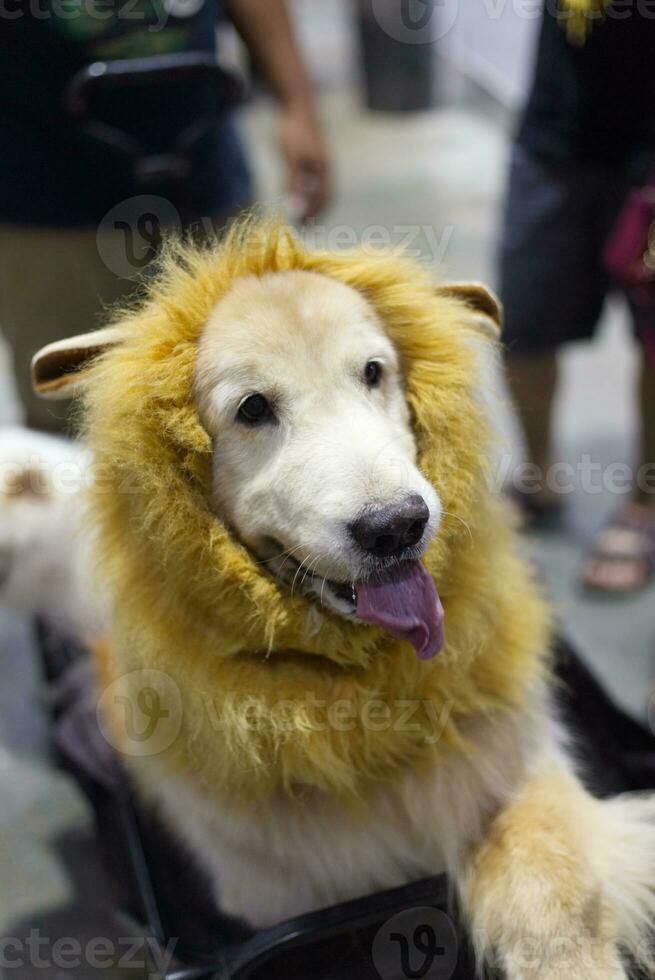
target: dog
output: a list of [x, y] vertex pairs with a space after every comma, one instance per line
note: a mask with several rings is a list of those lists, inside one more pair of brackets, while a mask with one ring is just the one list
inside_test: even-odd
[[[87, 412], [87, 439], [104, 477], [90, 494], [98, 574], [110, 597], [109, 634], [98, 655], [103, 710], [138, 787], [207, 871], [221, 907], [257, 927], [441, 871], [450, 874], [481, 963], [493, 960], [511, 980], [618, 980], [627, 976], [626, 953], [649, 964], [647, 942], [655, 913], [655, 800], [649, 796], [597, 801], [582, 787], [549, 688], [550, 615], [501, 506], [488, 490], [489, 428], [481, 385], [483, 358], [498, 342], [501, 315], [497, 300], [481, 285], [434, 285], [424, 271], [398, 256], [307, 252], [284, 226], [244, 224], [215, 249], [170, 248], [142, 304], [102, 331], [47, 347], [33, 361], [35, 388], [49, 398], [81, 393]], [[163, 721], [150, 745], [130, 737], [145, 689]], [[134, 707], [130, 726], [116, 705]]]

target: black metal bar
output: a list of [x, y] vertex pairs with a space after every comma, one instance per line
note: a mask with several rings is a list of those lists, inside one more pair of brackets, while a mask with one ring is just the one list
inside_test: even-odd
[[148, 864], [142, 845], [137, 821], [131, 800], [125, 792], [120, 792], [117, 809], [123, 830], [135, 881], [138, 891], [138, 899], [141, 906], [148, 930], [161, 946], [165, 946], [167, 941], [166, 933], [162, 922], [149, 871]]
[[166, 980], [248, 980], [255, 971], [274, 959], [292, 950], [318, 943], [339, 935], [364, 929], [379, 921], [422, 904], [441, 906], [448, 903], [448, 885], [445, 876], [438, 876], [388, 891], [368, 896], [299, 917], [258, 933], [252, 938], [238, 947], [223, 951], [220, 958], [212, 964], [197, 965], [186, 970], [179, 970], [167, 975]]
[[64, 109], [71, 118], [81, 121], [88, 119], [91, 97], [96, 91], [132, 87], [139, 87], [204, 78], [216, 81], [216, 94], [223, 108], [227, 108], [242, 100], [246, 88], [239, 77], [221, 67], [212, 55], [201, 52], [188, 52], [142, 58], [95, 62], [79, 70], [70, 80], [64, 92]]
[[167, 974], [164, 980], [214, 980], [217, 975], [217, 966], [209, 966], [185, 968]]

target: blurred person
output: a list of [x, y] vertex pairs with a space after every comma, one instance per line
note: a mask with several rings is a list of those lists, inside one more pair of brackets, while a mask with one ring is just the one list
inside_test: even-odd
[[[120, 273], [138, 224], [154, 216], [138, 214], [140, 192], [129, 161], [86, 134], [64, 111], [65, 89], [76, 72], [93, 62], [195, 51], [216, 56], [216, 29], [225, 15], [235, 24], [252, 58], [279, 101], [281, 148], [288, 172], [289, 191], [301, 220], [313, 217], [324, 207], [328, 192], [328, 161], [308, 79], [294, 38], [284, 0], [224, 0], [109, 0], [3, 0], [0, 18], [0, 327], [11, 346], [18, 389], [30, 427], [53, 431], [64, 428], [68, 404], [56, 411], [33, 397], [29, 374], [30, 357], [44, 343], [98, 326], [105, 306], [125, 297], [134, 287], [133, 275]], [[253, 200], [248, 167], [231, 112], [225, 110], [193, 151], [188, 182], [189, 213], [179, 217], [173, 203], [153, 218], [170, 219], [178, 230], [196, 216], [214, 230]], [[166, 154], [179, 133], [216, 105], [205, 78], [166, 86], [99, 92], [92, 106], [94, 118], [136, 138], [153, 154]], [[123, 221], [102, 221], [119, 204]]]
[[[544, 8], [532, 87], [519, 127], [513, 151], [500, 253], [500, 291], [505, 309], [507, 361], [510, 385], [524, 430], [529, 456], [542, 476], [534, 492], [515, 495], [527, 521], [546, 527], [561, 511], [561, 499], [546, 479], [553, 461], [552, 408], [558, 380], [557, 351], [564, 343], [592, 337], [608, 292], [615, 286], [603, 262], [603, 252], [633, 184], [655, 174], [655, 20], [642, 15], [640, 6], [589, 0], [547, 0]], [[655, 562], [655, 492], [651, 472], [651, 488], [635, 478], [631, 496], [596, 535], [581, 572], [583, 584], [611, 593], [629, 593], [642, 587], [651, 579]], [[655, 364], [652, 341], [655, 324], [655, 307], [649, 308], [647, 322], [632, 309], [640, 352], [639, 398], [642, 442], [640, 465], [642, 476], [655, 461]]]

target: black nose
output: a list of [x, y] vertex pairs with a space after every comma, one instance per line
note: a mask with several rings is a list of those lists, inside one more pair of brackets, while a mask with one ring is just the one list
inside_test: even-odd
[[413, 493], [402, 501], [374, 510], [367, 510], [349, 525], [349, 531], [356, 542], [364, 551], [377, 557], [387, 557], [398, 556], [406, 549], [416, 544], [421, 538], [430, 515], [429, 508], [421, 496]]

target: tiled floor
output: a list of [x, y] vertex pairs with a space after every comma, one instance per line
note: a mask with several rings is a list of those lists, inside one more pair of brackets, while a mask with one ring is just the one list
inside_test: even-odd
[[[338, 247], [355, 236], [387, 234], [394, 243], [413, 234], [413, 245], [442, 277], [493, 280], [493, 251], [508, 145], [503, 112], [471, 108], [470, 99], [459, 100], [457, 106], [400, 118], [363, 112], [352, 90], [331, 87], [321, 102], [335, 161], [335, 203], [322, 224], [309, 230], [315, 242]], [[53, 934], [107, 933], [116, 926], [106, 915], [101, 873], [89, 844], [90, 818], [74, 786], [48, 765], [46, 733], [39, 721], [36, 676], [25, 623], [3, 614], [0, 625], [0, 929], [19, 936], [34, 922], [49, 924]], [[655, 592], [622, 602], [586, 598], [575, 586], [576, 571], [584, 539], [616, 502], [604, 494], [592, 496], [573, 494], [568, 532], [526, 543], [542, 569], [560, 613], [563, 628], [608, 682], [620, 701], [643, 714], [655, 665]], [[563, 387], [557, 414], [557, 436], [561, 458], [575, 462], [586, 451], [602, 462], [629, 459], [636, 438], [631, 393], [634, 360], [620, 309], [609, 314], [602, 337], [589, 348], [569, 350], [562, 359]], [[280, 174], [270, 146], [274, 140], [270, 111], [262, 105], [249, 111], [244, 121], [256, 163], [262, 197], [270, 202], [281, 199]], [[501, 387], [499, 397], [499, 417], [510, 452], [516, 452], [516, 433]], [[7, 395], [1, 406], [3, 420], [14, 409]], [[54, 980], [55, 973], [39, 972], [46, 980]]]

